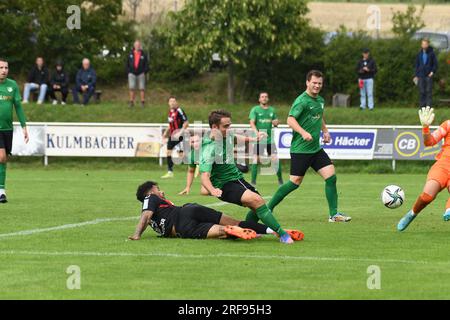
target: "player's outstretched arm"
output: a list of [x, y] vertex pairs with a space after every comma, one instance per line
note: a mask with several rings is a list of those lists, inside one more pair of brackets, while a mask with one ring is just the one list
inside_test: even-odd
[[427, 106], [428, 107], [421, 108], [418, 113], [420, 122], [422, 126], [423, 139], [425, 146], [432, 146], [438, 143], [447, 133], [445, 126], [441, 125], [436, 131], [431, 134], [429, 126], [431, 125], [433, 121], [435, 116], [434, 109]]
[[143, 233], [149, 224], [150, 222], [151, 216], [152, 218], [153, 212], [151, 211], [144, 211], [141, 216], [141, 218], [136, 228], [134, 235], [128, 237], [129, 240], [140, 240]]
[[195, 172], [195, 168], [193, 168], [189, 167], [187, 173], [187, 177], [186, 186], [184, 190], [179, 193], [179, 195], [187, 195], [191, 192], [190, 191], [194, 178]]

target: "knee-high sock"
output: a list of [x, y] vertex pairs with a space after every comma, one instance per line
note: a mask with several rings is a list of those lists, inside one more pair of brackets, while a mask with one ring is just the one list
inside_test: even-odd
[[251, 210], [247, 213], [245, 221], [248, 222], [252, 222], [256, 223], [260, 220], [259, 219], [255, 211]]
[[0, 163], [0, 189], [5, 189], [6, 173], [6, 163]]
[[281, 162], [282, 161], [278, 160], [278, 168], [277, 173], [276, 173], [279, 180], [283, 179], [282, 178], [282, 171]]
[[430, 195], [426, 193], [423, 192], [417, 199], [413, 207], [413, 211], [416, 215], [420, 213], [426, 206], [434, 200], [434, 198]]
[[244, 228], [250, 229], [254, 230], [257, 234], [267, 234], [268, 228], [268, 227], [262, 224], [257, 223], [250, 221], [242, 221], [239, 223], [239, 227]]
[[251, 182], [256, 182], [258, 170], [258, 164], [252, 164], [251, 167]]
[[338, 198], [337, 189], [336, 185], [337, 179], [336, 175], [334, 175], [329, 178], [325, 180], [325, 192], [329, 207], [329, 216], [333, 216], [338, 213], [337, 212], [338, 204]]
[[278, 189], [272, 198], [268, 205], [268, 209], [272, 210], [290, 193], [295, 190], [300, 186], [296, 184], [295, 184], [291, 181], [290, 180], [284, 184], [278, 188]]
[[257, 215], [261, 220], [264, 224], [276, 232], [281, 236], [287, 233], [282, 229], [280, 225], [273, 215], [271, 211], [267, 206], [266, 204], [265, 204], [255, 210]]
[[170, 156], [167, 157], [168, 171], [173, 171], [173, 167], [174, 163], [173, 164], [172, 157]]

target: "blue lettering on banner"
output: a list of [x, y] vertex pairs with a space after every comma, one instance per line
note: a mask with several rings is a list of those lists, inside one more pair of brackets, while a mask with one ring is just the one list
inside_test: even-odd
[[[331, 143], [327, 144], [323, 144], [322, 137], [321, 133], [321, 144], [324, 149], [349, 149], [370, 150], [373, 148], [375, 141], [375, 132], [330, 132], [331, 138]], [[278, 147], [281, 148], [290, 148], [292, 139], [292, 131], [282, 131], [279, 136]]]
[[375, 133], [369, 132], [330, 132], [331, 138], [331, 143], [324, 145], [321, 137], [321, 143], [325, 149], [353, 149], [368, 150], [372, 149], [375, 141]]
[[129, 137], [123, 136], [119, 137], [115, 136], [107, 137], [83, 136], [58, 136], [54, 134], [47, 133], [47, 148], [50, 149], [135, 149], [135, 141], [134, 137]]

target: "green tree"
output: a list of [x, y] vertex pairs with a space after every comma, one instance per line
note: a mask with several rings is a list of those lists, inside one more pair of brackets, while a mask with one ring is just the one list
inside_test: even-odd
[[425, 6], [423, 3], [419, 12], [414, 4], [409, 4], [407, 8], [406, 12], [397, 11], [393, 13], [392, 21], [393, 25], [392, 31], [396, 35], [402, 37], [411, 37], [418, 30], [425, 26], [424, 19], [423, 21], [422, 16]]
[[[134, 32], [130, 22], [120, 19], [122, 12], [122, 0], [93, 0], [89, 1], [81, 0], [5, 0], [8, 4], [0, 6], [0, 13], [2, 17], [0, 24], [0, 30], [9, 30], [0, 34], [0, 55], [4, 55], [11, 59], [21, 71], [28, 70], [36, 55], [42, 55], [48, 63], [53, 63], [59, 59], [64, 60], [69, 70], [74, 71], [81, 65], [81, 60], [84, 56], [91, 58], [94, 67], [100, 70], [100, 76], [110, 76], [119, 73], [123, 74], [123, 60], [124, 46], [131, 42], [134, 36]], [[67, 20], [71, 14], [67, 12], [67, 8], [72, 5], [80, 7], [81, 29], [68, 29]], [[110, 73], [111, 64], [115, 71]]]
[[171, 14], [172, 26], [169, 31], [170, 32], [175, 55], [190, 63], [203, 69], [207, 69], [211, 66], [213, 54], [218, 54], [223, 62], [227, 62], [228, 78], [228, 103], [235, 103], [235, 75], [237, 66], [245, 67], [249, 62], [258, 59], [264, 61], [283, 56], [294, 58], [299, 57], [305, 46], [306, 33], [309, 28], [306, 16], [308, 10], [306, 0], [279, 0], [275, 1], [267, 0], [224, 0], [220, 1], [202, 0], [190, 0], [181, 11]]

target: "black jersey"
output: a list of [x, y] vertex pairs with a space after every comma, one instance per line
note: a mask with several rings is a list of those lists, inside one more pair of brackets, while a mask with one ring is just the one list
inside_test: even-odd
[[172, 229], [174, 224], [177, 220], [181, 207], [176, 206], [170, 201], [166, 199], [158, 197], [157, 195], [152, 194], [144, 199], [142, 211], [152, 211], [153, 213], [150, 223], [151, 226], [154, 231], [164, 237], [170, 237]]

